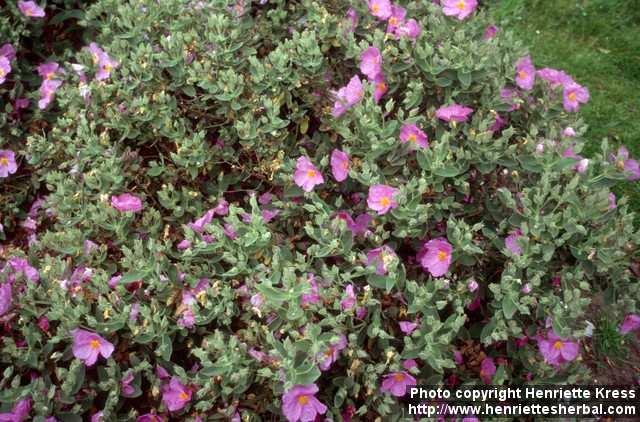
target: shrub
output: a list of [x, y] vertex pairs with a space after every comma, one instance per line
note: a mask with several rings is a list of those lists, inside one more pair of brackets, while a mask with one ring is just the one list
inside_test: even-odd
[[[27, 248], [13, 224], [6, 229], [13, 242], [3, 248], [4, 333], [1, 362], [5, 368], [0, 399], [9, 411], [73, 421], [91, 415], [109, 420], [140, 418], [250, 417], [295, 419], [305, 407], [334, 418], [393, 419], [402, 415], [404, 389], [411, 384], [574, 382], [590, 380], [590, 367], [585, 360], [596, 302], [617, 320], [637, 312], [640, 289], [630, 267], [637, 256], [638, 234], [624, 197], [616, 200], [609, 190], [617, 181], [637, 177], [638, 163], [603, 140], [601, 152], [588, 159], [579, 156], [584, 125], [576, 112], [589, 93], [563, 72], [536, 69], [523, 48], [503, 29], [494, 34], [484, 11], [455, 9], [424, 1], [401, 2], [407, 16], [387, 15], [384, 1], [273, 1], [249, 2], [167, 0], [132, 2], [99, 0], [81, 10], [82, 41], [57, 56], [64, 71], [51, 78], [63, 81], [48, 112], [33, 111], [32, 123], [48, 122], [45, 129], [30, 128], [24, 146], [18, 147], [22, 132], [3, 140], [3, 148], [15, 150], [30, 175], [32, 190], [44, 196], [27, 214], [35, 226]], [[5, 196], [24, 184], [13, 174], [3, 179]], [[15, 207], [2, 205], [6, 220], [28, 218]]]

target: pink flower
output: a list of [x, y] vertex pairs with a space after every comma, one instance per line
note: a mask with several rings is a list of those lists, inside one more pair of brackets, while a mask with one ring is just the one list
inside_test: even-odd
[[387, 24], [387, 28], [386, 33], [395, 33], [400, 26], [404, 24], [404, 20], [406, 15], [406, 10], [402, 7], [393, 3], [391, 7], [392, 11], [391, 15], [388, 19]]
[[395, 196], [399, 193], [399, 189], [394, 188], [390, 186], [382, 184], [371, 185], [369, 189], [367, 201], [368, 207], [375, 211], [380, 215], [383, 215], [395, 208], [399, 205], [396, 201]]
[[88, 49], [92, 56], [94, 64], [98, 66], [98, 70], [96, 73], [96, 80], [101, 81], [107, 79], [110, 75], [113, 69], [117, 68], [120, 64], [114, 60], [102, 49], [94, 42], [92, 42], [87, 49]]
[[319, 294], [319, 288], [316, 280], [314, 274], [308, 274], [309, 283], [311, 288], [309, 293], [305, 293], [301, 295], [301, 306], [305, 306], [311, 304], [316, 304], [320, 302], [321, 298]]
[[419, 324], [415, 322], [407, 321], [401, 321], [397, 324], [399, 324], [400, 329], [403, 333], [407, 335], [411, 335], [413, 331], [417, 328]]
[[453, 121], [458, 122], [465, 122], [470, 114], [473, 113], [473, 109], [468, 107], [459, 105], [454, 103], [453, 105], [440, 107], [436, 112], [436, 117], [441, 120], [449, 122]]
[[391, 261], [397, 257], [394, 251], [388, 245], [384, 245], [381, 247], [370, 250], [367, 254], [366, 266], [375, 265], [376, 269], [376, 274], [381, 275], [387, 274], [388, 270], [388, 265]]
[[441, 0], [442, 5], [444, 14], [448, 16], [455, 16], [461, 21], [471, 15], [477, 7], [477, 0]]
[[15, 159], [15, 155], [13, 151], [9, 150], [0, 150], [0, 178], [7, 178], [10, 174], [14, 174], [17, 170], [17, 165]]
[[55, 62], [47, 62], [38, 66], [37, 70], [39, 75], [45, 80], [49, 79], [49, 80], [54, 78], [59, 69], [59, 64]]
[[191, 390], [181, 383], [179, 379], [175, 377], [172, 377], [169, 383], [165, 384], [162, 388], [162, 400], [169, 411], [177, 411], [183, 409], [190, 400], [191, 400], [192, 394]]
[[378, 48], [372, 46], [368, 48], [361, 54], [360, 59], [360, 70], [369, 80], [373, 80], [381, 73], [382, 69], [382, 57], [380, 52]]
[[192, 223], [188, 223], [187, 226], [193, 230], [194, 232], [202, 234], [206, 226], [211, 223], [215, 213], [215, 209], [210, 209], [204, 214], [199, 218]]
[[437, 238], [429, 241], [424, 244], [421, 250], [418, 254], [417, 259], [425, 270], [426, 270], [434, 277], [439, 277], [447, 273], [452, 260], [452, 246], [445, 238]]
[[347, 11], [346, 16], [347, 19], [349, 23], [348, 32], [353, 32], [357, 26], [358, 24], [358, 15], [355, 9], [354, 9], [350, 7]]
[[339, 89], [335, 94], [336, 100], [332, 110], [332, 114], [335, 118], [339, 117], [356, 104], [362, 99], [364, 91], [363, 90], [362, 83], [358, 75], [354, 75], [347, 85]]
[[397, 397], [403, 397], [406, 393], [406, 388], [409, 386], [413, 386], [417, 384], [416, 379], [405, 371], [401, 371], [384, 375], [380, 391], [384, 393], [384, 392], [388, 392]]
[[36, 283], [39, 281], [39, 274], [36, 268], [32, 267], [26, 259], [21, 258], [17, 257], [14, 257], [9, 260], [8, 264], [12, 267], [13, 271], [17, 273], [22, 272], [25, 277], [30, 281]]
[[[356, 297], [353, 286], [354, 285], [350, 284], [345, 287], [345, 298], [341, 300], [340, 304], [342, 311], [350, 310], [355, 306], [356, 302]], [[0, 310], [0, 316], [3, 314]], [[2, 297], [0, 294], [0, 298]]]
[[372, 15], [382, 20], [386, 20], [390, 18], [392, 14], [392, 8], [390, 0], [368, 0], [368, 6], [370, 11]]
[[579, 155], [574, 152], [573, 147], [569, 147], [563, 152], [562, 156], [566, 158], [574, 158], [579, 162], [573, 167], [576, 172], [582, 173], [586, 172], [589, 160]]
[[563, 339], [556, 335], [553, 330], [549, 330], [545, 338], [541, 336], [537, 341], [540, 352], [546, 362], [554, 366], [558, 366], [564, 363], [575, 360], [579, 354], [579, 343]]
[[[619, 328], [619, 332], [624, 335], [630, 333], [628, 332], [634, 331], [640, 329], [640, 315], [636, 314], [628, 314], [624, 319], [622, 323]], [[0, 314], [1, 316], [1, 311]]]
[[0, 413], [0, 421], [15, 422], [22, 422], [28, 419], [31, 408], [31, 398], [28, 397], [20, 400], [15, 403], [13, 407], [11, 412], [7, 413]]
[[121, 212], [138, 212], [142, 210], [142, 201], [137, 197], [129, 193], [125, 193], [120, 195], [115, 195], [111, 197], [111, 206], [117, 210]]
[[508, 250], [515, 255], [522, 255], [522, 249], [518, 243], [517, 239], [523, 235], [520, 229], [516, 229], [511, 232], [505, 239], [505, 245]]
[[503, 101], [507, 104], [511, 105], [510, 111], [516, 110], [521, 106], [515, 100], [519, 98], [519, 93], [515, 89], [509, 88], [502, 88], [500, 92], [500, 96]]
[[73, 337], [73, 344], [72, 349], [74, 357], [78, 358], [84, 362], [86, 366], [92, 366], [96, 362], [99, 355], [106, 359], [110, 357], [114, 350], [114, 345], [102, 337], [95, 333], [81, 329], [76, 329], [71, 332]]
[[409, 19], [408, 21], [404, 22], [401, 26], [396, 29], [395, 34], [398, 36], [404, 36], [410, 39], [415, 40], [420, 36], [422, 32], [422, 28], [418, 22], [414, 19]]
[[498, 29], [495, 25], [491, 24], [486, 27], [483, 37], [484, 40], [489, 40], [495, 37], [498, 31]]
[[344, 335], [340, 335], [337, 341], [334, 342], [329, 345], [326, 351], [318, 356], [319, 364], [319, 368], [323, 371], [328, 370], [331, 366], [338, 358], [342, 350], [346, 348], [347, 344], [347, 339]]
[[8, 312], [12, 305], [13, 296], [12, 289], [12, 284], [8, 282], [4, 282], [6, 283], [0, 284], [0, 318]]
[[348, 176], [349, 168], [349, 156], [344, 152], [335, 148], [331, 153], [330, 164], [331, 162], [332, 174], [336, 181], [341, 182], [345, 180]]
[[532, 63], [530, 56], [525, 56], [518, 60], [516, 64], [516, 83], [521, 89], [526, 90], [530, 90], [534, 87], [536, 72], [535, 68]]
[[462, 365], [464, 362], [464, 358], [462, 354], [459, 350], [454, 350], [453, 355], [454, 361], [456, 364], [457, 365]]
[[429, 147], [428, 137], [417, 125], [405, 123], [402, 127], [400, 131], [400, 139], [403, 144], [409, 142], [414, 148], [416, 147], [425, 148]]
[[6, 76], [10, 73], [12, 69], [10, 64], [10, 60], [4, 56], [0, 56], [0, 85], [4, 83], [6, 80]]
[[313, 190], [315, 186], [324, 183], [324, 179], [322, 175], [319, 171], [306, 156], [302, 156], [297, 159], [296, 169], [294, 173], [294, 181], [296, 185], [302, 188], [305, 192], [309, 192]]
[[562, 134], [563, 134], [564, 137], [575, 137], [576, 135], [576, 134], [575, 130], [571, 127], [568, 127], [564, 129]]
[[135, 392], [135, 388], [131, 385], [134, 379], [134, 373], [129, 371], [121, 380], [120, 383], [121, 392], [124, 397], [129, 397], [133, 396]]
[[494, 133], [499, 132], [506, 126], [507, 120], [500, 115], [501, 114], [496, 114], [496, 116], [494, 122], [490, 128], [490, 131]]
[[388, 90], [388, 86], [386, 82], [382, 73], [379, 73], [371, 82], [374, 86], [374, 91], [373, 95], [374, 101], [377, 104], [384, 95]]
[[564, 72], [556, 69], [548, 68], [543, 68], [536, 72], [539, 77], [549, 83], [552, 88], [555, 88], [562, 85], [563, 86], [574, 82], [572, 78]]
[[494, 375], [496, 371], [496, 367], [494, 362], [492, 358], [487, 357], [481, 362], [480, 371], [480, 377], [485, 383], [490, 384]]
[[45, 17], [44, 9], [39, 6], [33, 1], [18, 1], [18, 7], [20, 11], [24, 16], [36, 18], [41, 18]]
[[39, 109], [42, 110], [46, 109], [52, 101], [58, 88], [62, 85], [62, 81], [55, 79], [45, 79], [42, 83], [39, 90], [40, 98], [38, 104]]
[[216, 214], [222, 216], [228, 215], [229, 211], [229, 204], [224, 198], [220, 198], [215, 208], [212, 209], [215, 215]]
[[7, 43], [6, 43], [0, 47], [0, 56], [3, 56], [7, 58], [7, 60], [11, 61], [15, 59], [16, 57], [16, 53], [14, 48], [11, 44]]
[[612, 161], [617, 161], [617, 167], [624, 171], [627, 175], [628, 180], [633, 181], [640, 179], [640, 164], [635, 160], [629, 158], [629, 153], [625, 146], [621, 146], [618, 151], [616, 156], [612, 156]]
[[299, 421], [306, 422], [313, 422], [318, 414], [322, 415], [326, 413], [327, 407], [314, 396], [318, 391], [318, 387], [314, 384], [296, 385], [285, 392], [282, 398], [282, 412], [289, 422], [295, 422]]
[[417, 362], [413, 359], [407, 359], [409, 360], [405, 360], [402, 364], [403, 368], [407, 370], [408, 371], [414, 368], [417, 368], [418, 366]]
[[584, 104], [588, 102], [590, 97], [588, 89], [574, 82], [570, 82], [564, 86], [563, 97], [563, 104], [565, 111], [570, 112], [576, 112], [579, 110], [580, 104]]
[[614, 193], [610, 192], [608, 198], [609, 200], [609, 204], [608, 209], [610, 210], [617, 209], [616, 196]]

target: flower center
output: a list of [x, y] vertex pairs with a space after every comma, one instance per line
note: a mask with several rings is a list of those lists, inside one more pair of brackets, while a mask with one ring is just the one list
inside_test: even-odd
[[437, 254], [437, 259], [440, 261], [444, 261], [446, 260], [448, 255], [446, 251], [440, 250]]
[[408, 136], [408, 140], [411, 142], [417, 142], [417, 138], [416, 134], [413, 133]]
[[522, 70], [521, 69], [518, 73], [518, 77], [521, 79], [525, 79], [528, 75], [526, 71]]
[[189, 397], [187, 393], [185, 391], [181, 391], [179, 395], [180, 400], [185, 401], [187, 401]]
[[574, 92], [570, 92], [572, 93], [568, 94], [568, 97], [570, 101], [576, 101], [577, 99], [576, 93]]
[[308, 170], [307, 172], [307, 176], [310, 178], [314, 178], [316, 176], [316, 172], [313, 170]]
[[99, 340], [95, 339], [94, 339], [90, 341], [90, 345], [91, 349], [96, 350], [98, 350], [100, 346], [100, 344]]
[[394, 375], [394, 379], [396, 382], [400, 382], [404, 381], [404, 374], [400, 373], [398, 373]]
[[553, 346], [555, 350], [561, 350], [563, 347], [563, 343], [559, 340], [555, 342]]
[[329, 357], [332, 356], [333, 352], [332, 348], [329, 348], [329, 349], [325, 351], [325, 356]]
[[378, 13], [380, 9], [380, 8], [379, 4], [375, 3], [372, 6], [372, 10], [374, 13]]
[[300, 395], [297, 400], [300, 405], [304, 405], [308, 404], [309, 401], [309, 397], [306, 395]]
[[389, 24], [393, 26], [397, 26], [398, 22], [398, 19], [395, 17], [391, 17], [388, 22], [389, 22]]
[[391, 203], [390, 199], [388, 197], [384, 196], [379, 201], [380, 205], [383, 205], [381, 206], [386, 207], [390, 205]]
[[5, 70], [1, 68], [0, 69], [0, 78], [4, 77], [6, 74]]
[[466, 2], [464, 0], [460, 0], [456, 5], [456, 6], [460, 11], [464, 11], [464, 10], [466, 7]]
[[8, 166], [9, 160], [5, 157], [0, 157], [0, 166]]
[[113, 69], [111, 65], [107, 63], [107, 64], [104, 65], [104, 68], [106, 72], [110, 73], [112, 70]]
[[347, 169], [349, 168], [349, 162], [345, 160], [341, 163], [341, 167], [346, 170]]

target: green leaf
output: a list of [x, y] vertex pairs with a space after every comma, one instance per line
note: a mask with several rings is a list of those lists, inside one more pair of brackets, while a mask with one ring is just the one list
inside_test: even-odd
[[502, 309], [505, 316], [505, 318], [510, 319], [512, 318], [518, 309], [517, 305], [514, 299], [511, 295], [507, 295], [503, 298], [502, 303]]

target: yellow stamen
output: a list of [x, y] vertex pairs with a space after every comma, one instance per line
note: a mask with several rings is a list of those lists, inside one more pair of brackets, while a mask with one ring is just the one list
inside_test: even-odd
[[526, 71], [522, 70], [521, 69], [518, 73], [518, 77], [521, 79], [525, 79], [528, 75]]
[[5, 70], [0, 68], [0, 78], [4, 77], [6, 74], [6, 72], [4, 71]]
[[555, 342], [553, 346], [555, 350], [561, 350], [563, 347], [563, 343], [559, 340]]
[[389, 19], [388, 23], [393, 26], [397, 26], [398, 24], [398, 19], [396, 17], [393, 17], [389, 18]]
[[187, 401], [189, 397], [187, 393], [183, 391], [181, 391], [179, 395], [179, 399], [183, 401]]
[[385, 196], [386, 197], [382, 197], [379, 201], [380, 205], [382, 205], [384, 207], [390, 206], [391, 202], [389, 198]]
[[568, 94], [568, 97], [570, 101], [575, 102], [577, 99], [577, 97], [575, 92], [570, 92], [572, 93]]
[[440, 250], [437, 255], [437, 259], [440, 261], [445, 261], [447, 258], [448, 254], [444, 251]]
[[306, 395], [300, 395], [297, 400], [300, 405], [304, 405], [308, 404], [309, 401], [309, 397]]
[[461, 11], [463, 11], [466, 7], [466, 2], [464, 0], [460, 0], [456, 5], [457, 8]]
[[403, 381], [405, 377], [404, 374], [400, 373], [398, 373], [394, 375], [394, 380], [397, 382], [401, 382]]
[[95, 350], [98, 350], [100, 346], [100, 344], [99, 340], [95, 339], [94, 339], [90, 341], [90, 347]]
[[375, 3], [372, 6], [372, 11], [375, 13], [379, 12], [380, 8], [379, 4]]
[[5, 157], [0, 157], [0, 166], [8, 166], [9, 160]]
[[316, 176], [316, 172], [312, 170], [308, 170], [307, 172], [307, 176], [310, 178], [312, 178]]
[[409, 141], [415, 143], [417, 142], [417, 138], [416, 134], [413, 133], [409, 135], [408, 138]]

